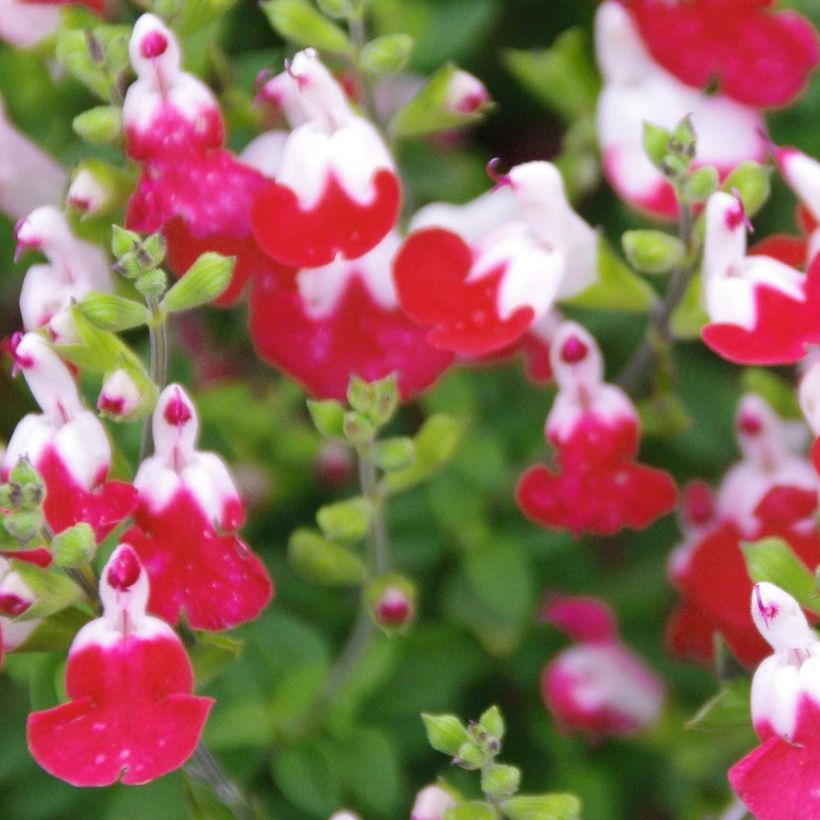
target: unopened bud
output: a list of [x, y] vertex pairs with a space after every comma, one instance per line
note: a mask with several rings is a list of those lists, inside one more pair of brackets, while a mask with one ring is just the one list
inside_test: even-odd
[[216, 253], [209, 252], [202, 255], [190, 266], [181, 279], [174, 284], [165, 296], [162, 306], [170, 312], [180, 312], [206, 304], [217, 298], [228, 287], [235, 264], [235, 257], [226, 257]]
[[118, 369], [107, 377], [97, 400], [97, 409], [103, 414], [119, 420], [126, 420], [138, 407], [143, 397], [143, 393], [128, 372], [123, 369]]
[[457, 69], [453, 73], [448, 84], [445, 101], [446, 107], [453, 112], [463, 114], [472, 114], [482, 111], [490, 102], [490, 96], [483, 82], [473, 75], [461, 69]]
[[458, 750], [453, 762], [462, 768], [469, 770], [473, 770], [481, 768], [488, 762], [489, 756], [486, 750], [472, 740], [467, 740]]
[[140, 237], [137, 233], [123, 228], [117, 225], [112, 225], [112, 232], [111, 246], [113, 254], [116, 258], [120, 259], [133, 252], [140, 242]]
[[83, 168], [75, 174], [67, 193], [66, 200], [68, 205], [87, 215], [95, 214], [103, 210], [110, 196], [110, 192], [102, 183], [89, 169]]
[[167, 277], [165, 273], [162, 269], [157, 268], [152, 270], [145, 271], [137, 276], [135, 284], [138, 291], [146, 296], [160, 297], [165, 291], [167, 286]]
[[681, 263], [685, 254], [683, 243], [676, 237], [657, 230], [635, 230], [624, 233], [622, 240], [624, 251], [631, 265], [641, 272], [656, 274], [665, 273]]
[[41, 512], [36, 510], [19, 510], [5, 515], [3, 522], [4, 527], [10, 536], [23, 543], [29, 541], [41, 528], [43, 521]]
[[426, 730], [428, 741], [432, 748], [454, 758], [463, 745], [469, 741], [467, 729], [455, 715], [447, 714], [440, 715], [422, 714], [421, 717]]
[[314, 468], [316, 479], [325, 486], [334, 489], [342, 488], [348, 485], [353, 478], [354, 460], [350, 449], [343, 445], [332, 442], [322, 442], [314, 463]]
[[440, 785], [432, 784], [422, 789], [417, 795], [411, 811], [411, 820], [443, 820], [448, 809], [456, 806], [457, 802], [454, 796]]
[[374, 620], [380, 626], [388, 630], [394, 630], [403, 628], [411, 624], [415, 617], [415, 590], [411, 582], [403, 577], [394, 575], [379, 579], [370, 584], [366, 592], [366, 598], [369, 603]]
[[52, 553], [56, 564], [63, 567], [78, 567], [93, 560], [97, 547], [93, 530], [87, 523], [82, 522], [56, 535], [51, 544]]
[[642, 142], [645, 153], [656, 168], [660, 168], [668, 152], [668, 146], [672, 136], [670, 131], [667, 129], [648, 122], [643, 122], [643, 131]]
[[482, 772], [481, 783], [482, 790], [489, 798], [502, 799], [511, 796], [516, 793], [519, 787], [521, 778], [521, 772], [517, 767], [499, 764], [490, 766]]
[[88, 110], [76, 116], [72, 122], [72, 126], [76, 134], [84, 141], [91, 144], [112, 144], [122, 136], [123, 130], [123, 123], [122, 110], [115, 106], [99, 106]]

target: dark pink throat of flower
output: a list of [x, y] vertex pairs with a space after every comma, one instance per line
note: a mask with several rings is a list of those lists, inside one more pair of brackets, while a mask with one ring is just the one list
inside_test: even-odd
[[97, 404], [97, 408], [102, 411], [115, 415], [122, 414], [125, 402], [123, 397], [119, 396], [110, 396], [104, 393], [100, 395]]
[[713, 517], [715, 512], [711, 490], [707, 485], [699, 483], [687, 488], [684, 504], [684, 514], [686, 521], [696, 526], [706, 525]]
[[741, 414], [738, 423], [739, 430], [746, 435], [754, 437], [760, 434], [763, 427], [761, 419], [756, 414], [746, 412]]
[[286, 72], [297, 84], [300, 91], [306, 87], [309, 81], [308, 75], [296, 73], [293, 69], [291, 59], [286, 59], [284, 62], [284, 67]]
[[747, 214], [738, 190], [733, 188], [733, 194], [736, 200], [736, 205], [728, 210], [725, 217], [727, 226], [730, 230], [734, 230], [743, 225], [750, 233], [754, 233], [754, 228]]
[[141, 572], [141, 566], [133, 550], [127, 548], [121, 550], [119, 554], [109, 568], [107, 574], [107, 581], [112, 588], [121, 592], [124, 592], [131, 588], [138, 580]]
[[563, 344], [560, 354], [562, 361], [568, 364], [576, 364], [583, 360], [588, 354], [588, 347], [581, 339], [576, 336], [570, 336]]
[[26, 356], [17, 352], [24, 334], [18, 331], [14, 333], [3, 342], [3, 349], [11, 355], [13, 360], [13, 369], [12, 374], [16, 375], [20, 369], [24, 369], [32, 367], [35, 363], [34, 359], [30, 356]]
[[766, 626], [769, 627], [772, 621], [777, 615], [779, 610], [776, 604], [773, 603], [768, 605], [764, 603], [760, 589], [760, 585], [755, 585], [755, 594], [758, 610]]
[[0, 613], [9, 617], [16, 617], [24, 613], [30, 607], [31, 603], [17, 595], [12, 593], [4, 593], [0, 595]]
[[179, 427], [188, 422], [192, 417], [191, 409], [180, 394], [176, 394], [167, 404], [164, 411], [163, 416], [167, 423]]
[[151, 31], [142, 40], [140, 44], [140, 52], [143, 57], [147, 59], [155, 58], [162, 55], [166, 50], [168, 46], [168, 41], [164, 34], [158, 31]]

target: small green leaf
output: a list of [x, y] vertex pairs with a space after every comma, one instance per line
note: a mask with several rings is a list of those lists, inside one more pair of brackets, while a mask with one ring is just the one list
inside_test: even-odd
[[731, 193], [735, 191], [739, 194], [746, 213], [749, 217], [753, 217], [762, 207], [769, 198], [771, 191], [771, 185], [770, 180], [773, 168], [750, 160], [739, 164], [722, 183], [721, 190]]
[[150, 320], [150, 313], [144, 304], [112, 294], [95, 291], [91, 291], [85, 295], [77, 305], [77, 309], [94, 327], [107, 331], [118, 332], [147, 324]]
[[112, 225], [111, 244], [112, 253], [118, 259], [134, 252], [141, 242], [141, 238], [139, 234], [115, 224]]
[[404, 469], [412, 465], [415, 455], [415, 446], [413, 440], [408, 437], [395, 437], [381, 440], [375, 443], [372, 450], [372, 458], [379, 468], [387, 472], [392, 472]]
[[725, 684], [719, 693], [708, 700], [686, 724], [686, 728], [714, 732], [726, 732], [730, 730], [751, 730], [750, 707], [750, 680], [745, 677], [738, 677]]
[[341, 768], [327, 741], [316, 739], [304, 739], [279, 750], [273, 757], [272, 770], [274, 781], [288, 799], [303, 811], [314, 817], [328, 817], [337, 809], [342, 802]]
[[288, 557], [291, 564], [300, 575], [315, 583], [331, 586], [356, 586], [363, 583], [367, 573], [364, 563], [355, 555], [339, 545], [327, 540], [314, 531], [302, 528], [293, 532], [289, 541]]
[[344, 414], [343, 421], [343, 430], [345, 438], [350, 442], [355, 445], [365, 444], [373, 439], [376, 433], [376, 426], [367, 415], [354, 411], [349, 411]]
[[356, 14], [357, 4], [356, 0], [317, 0], [317, 4], [319, 8], [325, 15], [337, 19], [349, 19]]
[[495, 820], [496, 814], [488, 804], [472, 801], [473, 802], [463, 803], [447, 809], [444, 814], [444, 820]]
[[326, 538], [345, 544], [354, 544], [366, 535], [372, 516], [371, 506], [367, 499], [358, 496], [354, 498], [321, 507], [317, 513], [317, 521]]
[[236, 5], [237, 0], [185, 0], [181, 4], [180, 13], [174, 18], [173, 25], [176, 33], [184, 37], [198, 31], [223, 15]]
[[406, 65], [412, 52], [414, 44], [413, 38], [405, 34], [389, 34], [377, 38], [368, 43], [363, 49], [360, 56], [361, 67], [367, 73], [378, 76], [397, 72], [402, 70]]
[[319, 433], [324, 437], [342, 439], [344, 435], [344, 426], [345, 408], [341, 402], [330, 400], [307, 400], [307, 406], [313, 423]]
[[17, 617], [14, 621], [25, 621], [40, 618], [45, 618], [70, 606], [82, 598], [83, 594], [79, 586], [61, 572], [43, 569], [27, 562], [15, 561], [14, 565], [15, 569], [36, 596], [34, 603], [22, 614]]
[[702, 276], [698, 273], [690, 280], [683, 297], [673, 313], [670, 322], [670, 327], [674, 336], [679, 339], [695, 339], [700, 337], [701, 328], [709, 321], [702, 303]]
[[35, 629], [22, 645], [14, 651], [19, 652], [52, 652], [56, 651], [65, 652], [70, 646], [79, 629], [90, 620], [90, 615], [76, 607], [68, 607], [45, 618]]
[[647, 312], [657, 300], [655, 292], [651, 286], [621, 261], [611, 248], [602, 233], [599, 238], [598, 253], [598, 280], [581, 293], [567, 300], [567, 304], [579, 307], [600, 309], [619, 310], [640, 313]]
[[375, 391], [373, 385], [366, 381], [356, 376], [352, 376], [349, 382], [346, 395], [348, 403], [352, 409], [358, 412], [369, 416], [375, 399]]
[[580, 820], [581, 814], [581, 802], [575, 795], [567, 794], [547, 794], [530, 796], [522, 795], [511, 798], [501, 804], [502, 811], [509, 820]]
[[353, 48], [346, 34], [338, 27], [327, 19], [306, 0], [269, 0], [261, 3], [261, 7], [274, 29], [284, 38], [299, 44], [334, 53], [348, 55], [353, 53]]
[[95, 27], [94, 30], [62, 27], [57, 34], [56, 58], [72, 75], [99, 97], [107, 102], [113, 102], [114, 91], [112, 83], [128, 66], [128, 42], [131, 32], [129, 25], [103, 25]]
[[421, 716], [426, 730], [428, 741], [434, 749], [451, 757], [455, 757], [464, 744], [471, 742], [466, 728], [463, 724], [455, 715], [447, 714], [438, 715], [422, 714]]
[[198, 257], [185, 273], [168, 291], [162, 300], [161, 307], [171, 313], [182, 312], [210, 302], [218, 297], [228, 287], [236, 261], [235, 257], [227, 257], [209, 251]]
[[684, 186], [684, 192], [687, 200], [692, 203], [700, 203], [705, 201], [717, 190], [720, 183], [719, 176], [717, 169], [708, 165], [692, 172], [685, 181]]
[[122, 109], [117, 106], [98, 106], [81, 113], [73, 119], [72, 126], [76, 134], [85, 142], [96, 145], [109, 144], [116, 142], [123, 135], [123, 126]]
[[813, 574], [797, 556], [792, 549], [784, 540], [777, 538], [766, 538], [753, 543], [742, 543], [741, 548], [743, 552], [748, 573], [753, 582], [767, 581], [780, 587], [794, 597], [803, 606], [820, 612], [820, 600], [812, 598], [815, 592], [815, 579]]
[[627, 259], [632, 266], [643, 273], [657, 274], [666, 273], [681, 263], [686, 253], [683, 244], [679, 238], [661, 231], [653, 230], [632, 230], [623, 234], [622, 245]]
[[502, 740], [505, 732], [505, 724], [503, 716], [498, 706], [493, 705], [484, 712], [479, 719], [479, 723], [488, 734], [493, 738], [497, 740]]
[[219, 633], [199, 632], [194, 646], [190, 648], [189, 654], [194, 670], [197, 683], [200, 686], [217, 676], [222, 669], [233, 662], [239, 657], [244, 645], [244, 641]]
[[645, 153], [655, 167], [660, 169], [668, 152], [668, 146], [673, 134], [667, 129], [645, 121], [643, 125], [642, 142]]

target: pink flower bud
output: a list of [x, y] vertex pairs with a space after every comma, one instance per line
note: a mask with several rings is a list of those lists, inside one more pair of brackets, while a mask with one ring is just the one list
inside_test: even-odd
[[83, 168], [74, 176], [68, 190], [66, 197], [67, 204], [87, 215], [95, 214], [106, 202], [110, 196], [110, 192], [97, 177], [88, 168]]
[[398, 628], [406, 625], [412, 621], [415, 616], [415, 610], [413, 598], [406, 591], [395, 586], [388, 586], [375, 603], [373, 610], [377, 623], [387, 628]]
[[447, 91], [445, 105], [452, 111], [463, 114], [469, 114], [477, 112], [490, 102], [490, 96], [484, 84], [472, 74], [460, 69], [453, 72]]
[[120, 369], [110, 375], [105, 381], [97, 401], [97, 409], [102, 412], [115, 417], [124, 418], [129, 416], [138, 406], [143, 396], [142, 392], [127, 371]]
[[411, 820], [443, 820], [445, 813], [448, 809], [457, 806], [457, 801], [449, 792], [437, 784], [432, 784], [423, 788], [417, 795], [411, 811]]

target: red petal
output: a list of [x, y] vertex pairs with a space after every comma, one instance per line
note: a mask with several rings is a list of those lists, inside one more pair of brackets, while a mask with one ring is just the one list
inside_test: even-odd
[[750, 255], [768, 256], [794, 268], [801, 269], [805, 266], [807, 258], [808, 244], [805, 237], [782, 234], [774, 234], [754, 244], [749, 250]]
[[316, 320], [306, 312], [293, 271], [275, 269], [269, 262], [267, 273], [254, 279], [250, 302], [250, 329], [254, 344], [260, 357], [285, 371], [318, 397], [344, 399], [351, 374], [371, 381], [397, 372], [401, 397], [408, 399], [429, 387], [454, 359], [452, 354], [433, 348], [425, 341], [426, 331], [407, 318], [399, 309], [385, 309], [376, 302], [358, 276], [352, 276], [333, 312]]
[[577, 597], [561, 595], [547, 596], [541, 611], [541, 619], [554, 625], [576, 641], [602, 643], [610, 643], [616, 641], [619, 632], [611, 609], [598, 599], [587, 597]]
[[137, 491], [129, 484], [115, 481], [105, 482], [89, 491], [78, 484], [57, 453], [51, 446], [43, 452], [36, 466], [46, 485], [46, 496], [44, 504], [45, 516], [53, 531], [57, 533], [82, 521], [91, 524], [98, 542], [102, 541], [114, 528], [136, 508], [138, 497]]
[[806, 299], [802, 302], [795, 301], [778, 290], [766, 285], [758, 285], [755, 289], [756, 313], [756, 325], [750, 330], [729, 323], [712, 323], [705, 326], [702, 332], [704, 342], [717, 353], [730, 361], [742, 364], [770, 365], [795, 363], [805, 357], [807, 345], [820, 343], [820, 257], [813, 262], [803, 283]]
[[322, 196], [310, 210], [303, 209], [294, 190], [274, 182], [268, 182], [256, 197], [251, 210], [251, 221], [256, 239], [263, 250], [276, 261], [297, 269], [319, 267], [330, 263], [340, 254], [347, 259], [358, 258], [376, 246], [395, 224], [398, 217], [401, 195], [398, 177], [388, 169], [380, 168], [372, 176], [374, 195], [370, 203], [363, 205], [352, 199], [332, 174], [328, 177]]
[[769, 0], [695, 0], [671, 3], [666, 0], [630, 0], [629, 5], [636, 15], [642, 37], [657, 61], [685, 83], [704, 89], [714, 76], [719, 78], [723, 92], [741, 102], [760, 107], [785, 105], [803, 90], [809, 74], [820, 58], [816, 32], [808, 20], [790, 11], [774, 12], [768, 10]]
[[465, 354], [483, 354], [511, 344], [521, 337], [533, 321], [534, 313], [529, 306], [517, 308], [506, 320], [498, 316], [498, 292], [504, 267], [500, 266], [478, 280], [466, 282], [473, 260], [471, 248], [457, 235], [441, 227], [418, 230], [407, 238], [394, 260], [394, 279], [400, 304], [409, 317], [422, 324], [435, 326], [428, 336], [430, 343], [442, 348]]
[[191, 696], [193, 680], [190, 664], [178, 639], [162, 635], [147, 639], [131, 633], [110, 647], [92, 643], [70, 653], [66, 678], [67, 691], [72, 702], [28, 716], [28, 746], [40, 765], [52, 774], [76, 786], [103, 786], [113, 784], [124, 771], [122, 782], [128, 784], [145, 783], [180, 767], [192, 754], [198, 742], [213, 699]]
[[232, 627], [257, 617], [273, 597], [273, 585], [264, 565], [235, 534], [219, 535], [202, 512], [195, 498], [183, 487], [159, 513], [154, 513], [142, 504], [134, 515], [136, 525], [123, 536], [123, 541], [132, 545], [148, 573], [150, 581], [149, 610], [171, 623], [176, 623], [183, 609], [192, 628], [216, 631]]
[[34, 549], [12, 550], [0, 550], [0, 557], [7, 559], [14, 559], [24, 561], [33, 564], [42, 568], [46, 568], [50, 566], [53, 560], [53, 556], [47, 547], [42, 547], [32, 548]]
[[665, 643], [669, 650], [674, 654], [707, 663], [712, 660], [714, 653], [714, 641], [715, 625], [700, 609], [685, 600], [684, 603], [673, 612], [667, 624], [665, 634]]
[[771, 526], [789, 527], [814, 515], [818, 504], [818, 494], [816, 490], [810, 490], [795, 486], [781, 485], [772, 488], [758, 504], [754, 512], [755, 517]]

